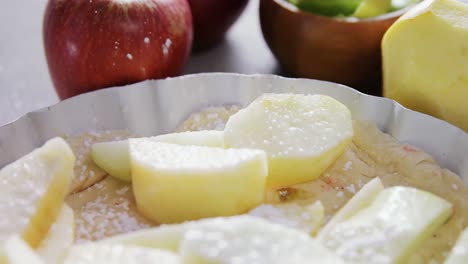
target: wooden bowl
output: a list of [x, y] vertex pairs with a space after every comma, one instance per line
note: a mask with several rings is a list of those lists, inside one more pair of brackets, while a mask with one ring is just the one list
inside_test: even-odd
[[344, 19], [326, 17], [302, 11], [293, 5], [283, 0], [260, 0], [260, 21], [264, 38], [272, 52], [286, 72], [295, 76], [331, 81], [347, 85], [369, 94], [381, 94], [381, 41], [385, 32], [398, 17], [404, 13], [406, 9], [369, 19], [348, 18]]

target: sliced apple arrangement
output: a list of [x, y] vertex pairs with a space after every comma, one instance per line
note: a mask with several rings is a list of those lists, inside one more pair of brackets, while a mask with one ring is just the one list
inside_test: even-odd
[[[115, 142], [97, 143], [92, 148], [92, 157], [96, 164], [117, 178], [132, 181], [137, 206], [143, 215], [158, 223], [173, 223], [209, 217], [234, 215], [245, 213], [264, 202], [264, 188], [277, 188], [316, 179], [338, 158], [350, 143], [353, 135], [351, 114], [347, 107], [331, 97], [319, 95], [279, 94], [266, 94], [253, 101], [249, 106], [230, 117], [224, 131], [205, 131], [180, 133]], [[172, 201], [167, 203], [157, 201]]]
[[17, 236], [21, 237], [29, 244], [33, 247], [37, 247], [46, 236], [50, 227], [58, 216], [64, 204], [63, 200], [68, 190], [69, 185], [73, 177], [73, 167], [75, 159], [74, 155], [65, 141], [59, 138], [55, 138], [50, 140], [42, 147], [19, 159], [0, 170], [0, 186], [1, 190], [0, 194], [2, 222], [0, 220], [0, 237], [4, 240], [11, 236]]
[[[0, 194], [1, 210], [2, 219], [0, 225], [0, 263], [22, 264], [27, 263], [42, 263], [41, 254], [48, 263], [53, 263], [65, 256], [66, 252], [73, 242], [73, 212], [65, 205], [64, 200], [73, 176], [73, 167], [75, 160], [74, 154], [66, 142], [60, 138], [55, 138], [48, 141], [44, 145], [0, 170], [0, 186], [2, 190]], [[36, 247], [39, 254], [33, 252]]]
[[159, 227], [116, 236], [96, 242], [88, 243], [88, 245], [117, 245], [164, 250], [178, 255], [181, 259], [181, 263], [307, 263], [315, 263], [312, 261], [320, 261], [320, 263], [346, 263], [306, 233], [290, 228], [253, 216], [243, 215], [220, 218], [211, 218], [171, 225], [164, 225]]
[[[225, 131], [207, 131], [182, 133], [146, 138], [132, 138], [127, 141], [100, 143], [93, 145], [93, 160], [117, 178], [132, 182], [138, 210], [149, 219], [159, 223], [171, 224], [115, 236], [99, 241], [73, 245], [74, 220], [73, 211], [63, 202], [73, 175], [74, 155], [64, 139], [56, 138], [22, 158], [0, 170], [0, 175], [3, 191], [0, 196], [4, 218], [0, 223], [0, 263], [16, 264], [43, 263], [184, 263], [188, 264], [211, 263], [334, 263], [407, 263], [408, 257], [414, 251], [450, 217], [453, 209], [450, 203], [430, 193], [410, 187], [395, 186], [385, 189], [379, 178], [372, 180], [362, 187], [323, 227], [324, 209], [320, 201], [302, 201], [272, 205], [263, 204], [266, 189], [316, 179], [344, 150], [353, 134], [349, 110], [334, 99], [319, 95], [264, 95], [229, 120]], [[447, 260], [448, 264], [467, 263], [467, 234], [465, 230]], [[281, 168], [284, 172], [292, 164], [297, 167], [288, 174], [272, 173], [273, 169]], [[302, 139], [304, 150], [299, 150]], [[305, 171], [311, 172], [307, 179]]]

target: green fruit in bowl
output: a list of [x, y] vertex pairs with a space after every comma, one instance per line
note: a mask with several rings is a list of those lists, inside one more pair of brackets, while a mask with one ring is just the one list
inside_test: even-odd
[[345, 16], [351, 16], [359, 18], [368, 18], [382, 15], [386, 13], [402, 9], [420, 1], [418, 0], [289, 0], [289, 2], [297, 6], [299, 9], [319, 15], [336, 17]]
[[302, 10], [321, 15], [328, 16], [340, 16], [338, 15], [347, 16], [353, 14], [356, 9], [360, 4], [363, 0], [290, 0], [291, 3], [295, 5]]
[[352, 16], [360, 18], [366, 18], [378, 16], [384, 14], [389, 11], [391, 4], [391, 0], [364, 0], [358, 7]]

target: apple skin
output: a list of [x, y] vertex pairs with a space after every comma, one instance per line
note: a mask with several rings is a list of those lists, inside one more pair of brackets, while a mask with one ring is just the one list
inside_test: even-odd
[[187, 0], [88, 0], [84, 1], [66, 0], [49, 0], [44, 17], [43, 32], [45, 52], [50, 74], [58, 95], [62, 99], [97, 89], [128, 84], [147, 79], [155, 79], [175, 76], [181, 74], [190, 54], [193, 36], [193, 29], [191, 11]]
[[215, 45], [221, 41], [228, 30], [240, 16], [248, 3], [248, 0], [188, 0], [192, 11], [194, 31], [194, 38], [193, 49], [195, 52], [205, 50]]

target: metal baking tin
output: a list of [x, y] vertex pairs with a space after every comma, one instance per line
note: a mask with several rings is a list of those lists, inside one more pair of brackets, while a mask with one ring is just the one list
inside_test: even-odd
[[270, 75], [247, 75], [223, 73], [208, 73], [191, 75], [161, 80], [152, 80], [121, 87], [105, 89], [80, 95], [43, 109], [26, 114], [17, 120], [0, 128], [0, 168], [28, 153], [52, 137], [88, 131], [97, 131], [111, 129], [127, 129], [131, 133], [143, 136], [155, 135], [170, 132], [193, 112], [208, 106], [217, 106], [229, 104], [238, 104], [244, 106], [263, 93], [286, 93], [325, 94], [333, 97], [347, 105], [352, 112], [354, 119], [373, 120], [380, 129], [402, 142], [411, 144], [420, 148], [431, 154], [438, 163], [458, 174], [468, 183], [468, 134], [447, 122], [405, 108], [394, 101], [384, 98], [366, 95], [348, 87], [333, 83], [307, 79], [293, 79]]

